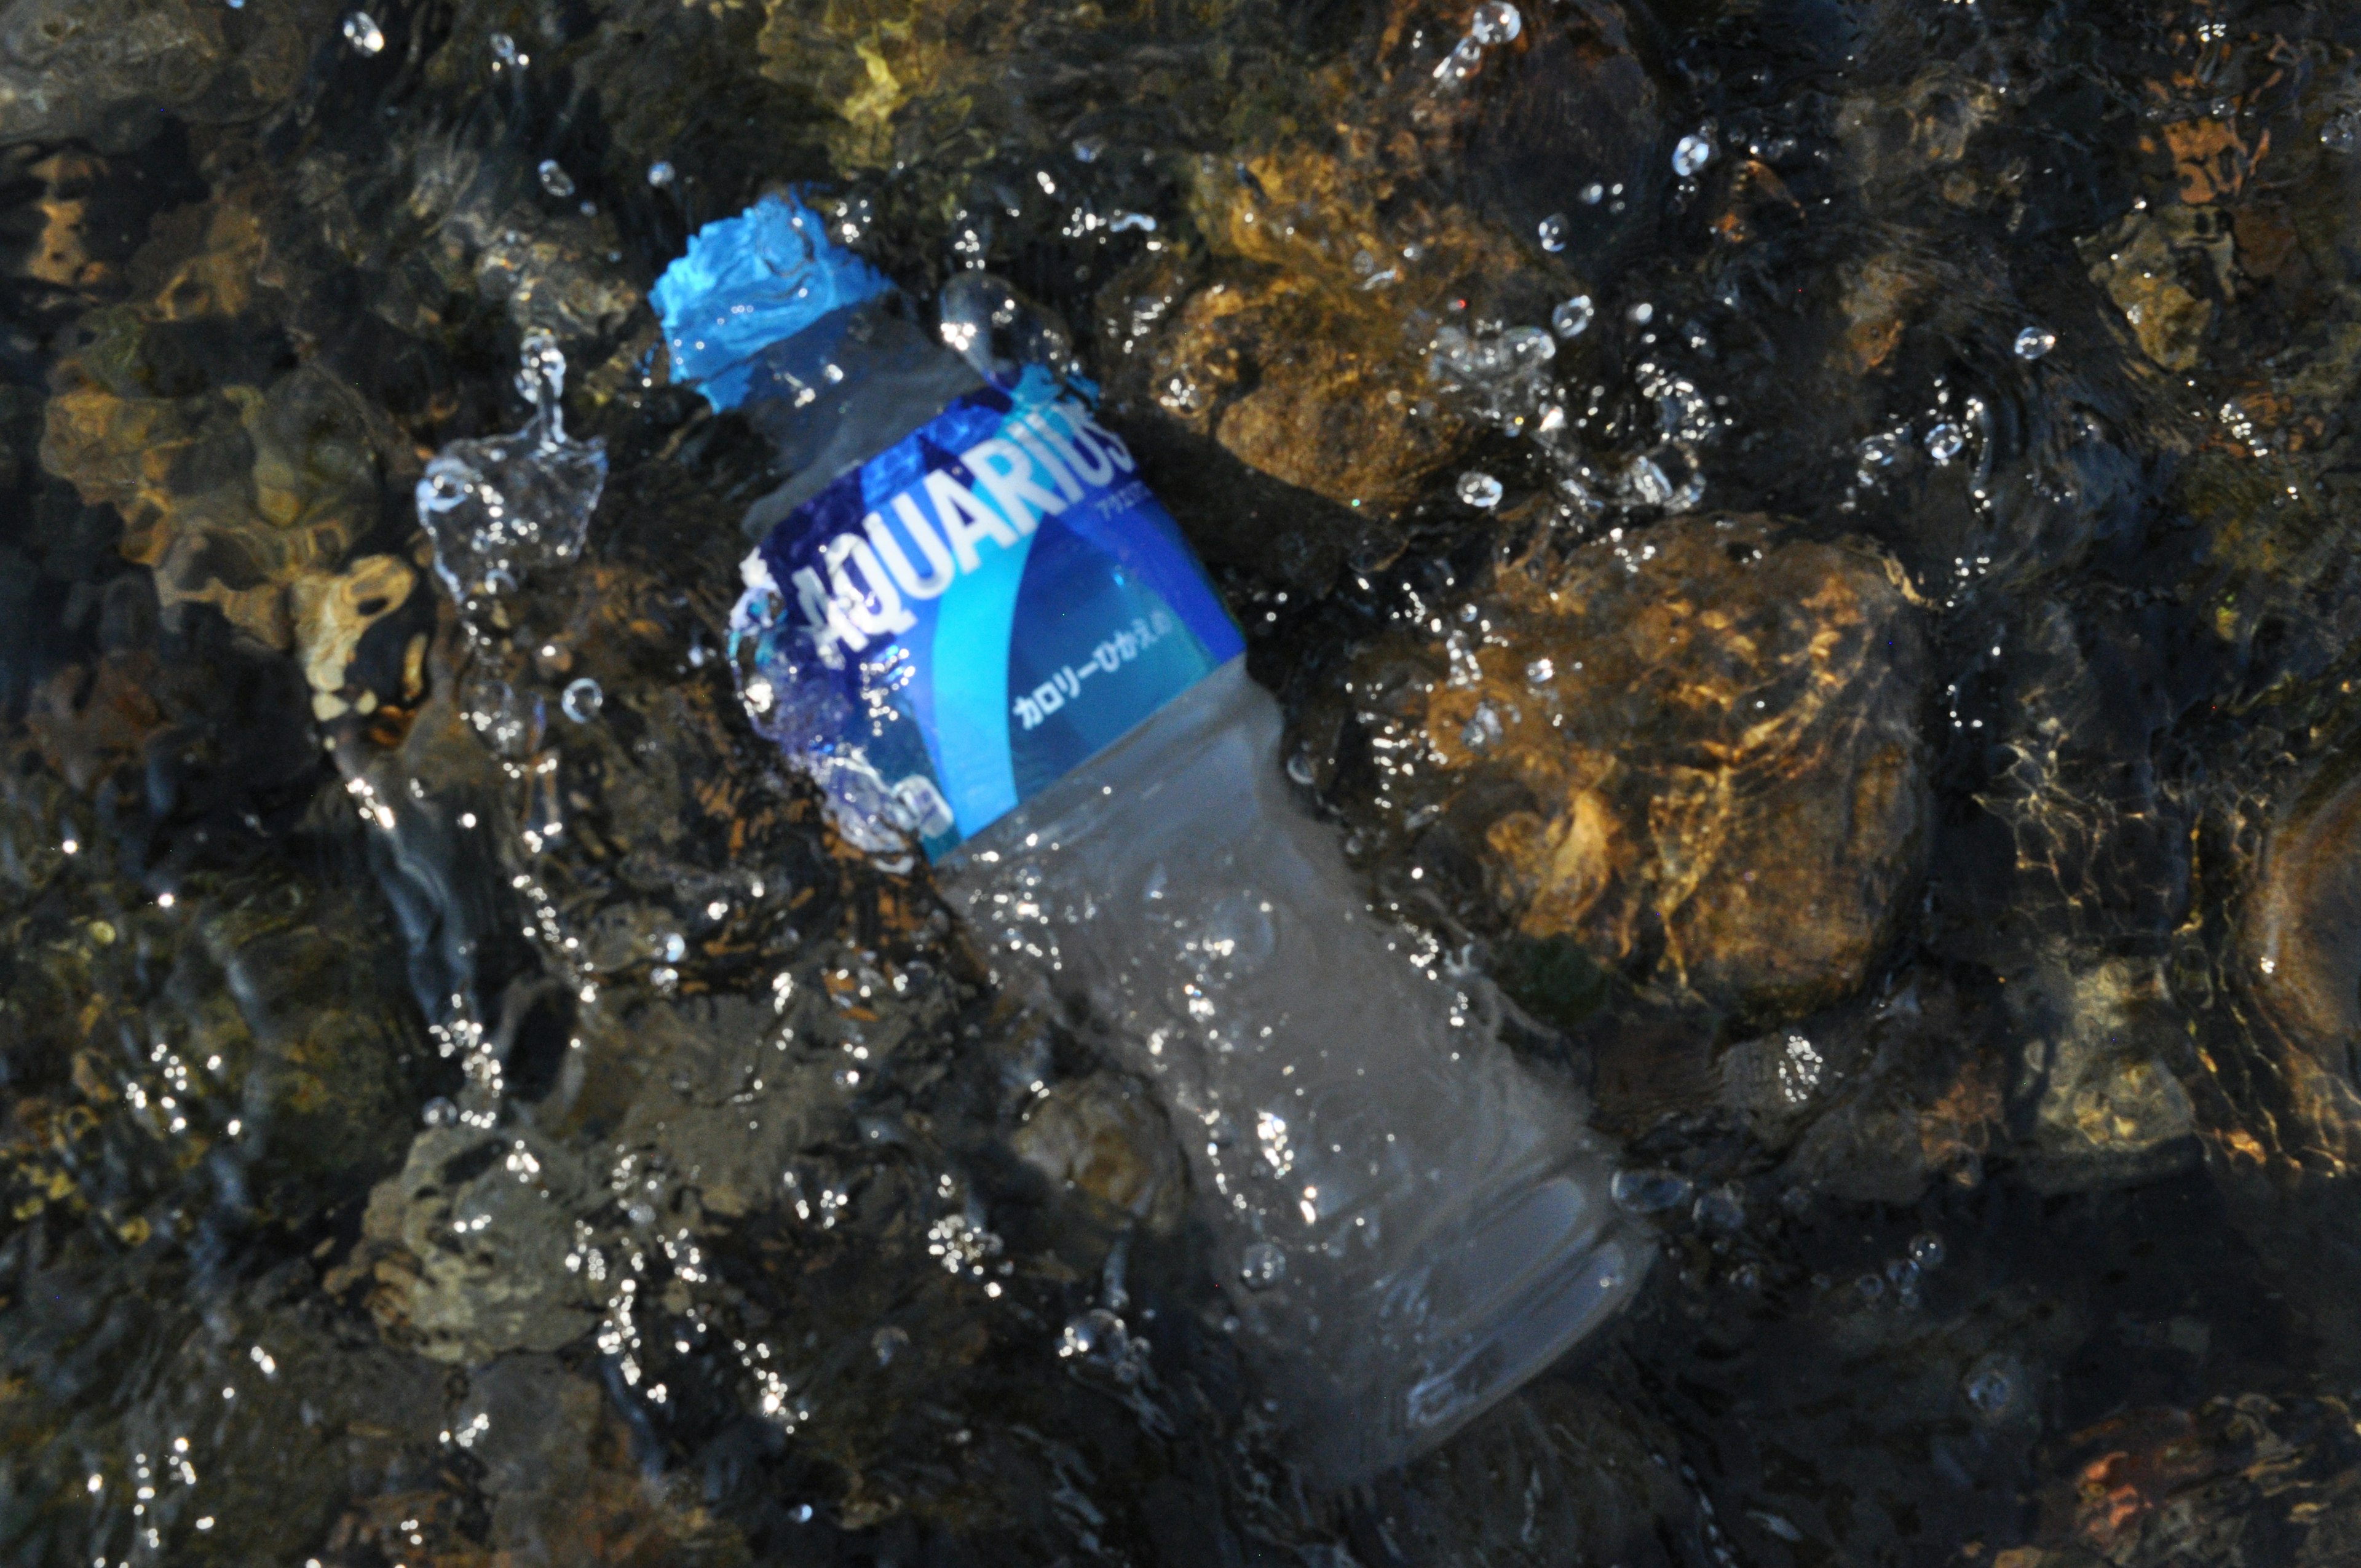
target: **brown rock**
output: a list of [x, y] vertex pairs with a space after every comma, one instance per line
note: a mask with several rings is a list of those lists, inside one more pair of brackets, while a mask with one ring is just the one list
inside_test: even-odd
[[2226, 296], [2232, 284], [2235, 253], [2228, 219], [2217, 210], [2170, 204], [2156, 210], [2131, 213], [2109, 231], [2081, 245], [2091, 277], [2113, 300], [2147, 356], [2167, 369], [2188, 370], [2196, 365], [2214, 321], [2216, 294]]
[[2223, 1064], [2217, 1070], [2235, 1112], [2225, 1124], [2211, 1131], [2233, 1167], [2258, 1165], [2341, 1172], [2355, 1156], [2356, 1129], [2361, 1129], [2361, 1091], [2356, 1091], [2361, 1048], [2361, 779], [2343, 765], [2330, 767], [2296, 793], [2268, 838], [2256, 884], [2246, 896], [2238, 928], [2238, 968], [2260, 1005], [2264, 1028], [2256, 1031], [2254, 1060]]
[[1527, 937], [1569, 937], [1601, 962], [1660, 978], [1722, 1007], [1792, 1016], [1855, 987], [1885, 941], [1922, 862], [1928, 803], [1915, 717], [1922, 668], [1916, 609], [1897, 566], [1865, 546], [1787, 540], [1765, 519], [1684, 520], [1577, 550], [1563, 565], [1529, 565], [1501, 576], [1482, 641], [1426, 698], [1424, 738], [1445, 781], [1506, 776], [1533, 803], [1499, 814], [1486, 831], [1497, 898]]
[[1162, 1113], [1137, 1087], [1107, 1074], [1060, 1082], [1040, 1100], [1013, 1136], [1018, 1156], [1046, 1175], [1121, 1212], [1165, 1228], [1179, 1218], [1183, 1182], [1173, 1135]]

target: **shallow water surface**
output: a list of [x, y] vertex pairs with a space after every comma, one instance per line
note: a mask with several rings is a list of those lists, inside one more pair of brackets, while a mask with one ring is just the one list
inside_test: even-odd
[[[0, 1559], [21, 1564], [1161, 1564], [2320, 1568], [2361, 1559], [2361, 470], [2347, 414], [2361, 378], [2361, 16], [2342, 5], [1793, 0], [0, 0]], [[1213, 573], [1289, 723], [1282, 762], [1416, 962], [1543, 1075], [1586, 1088], [1655, 1266], [1615, 1324], [1409, 1467], [1338, 1492], [1297, 1471], [1237, 1351], [1230, 1278], [1191, 1219], [1181, 1132], [1093, 1021], [1012, 983], [905, 844], [842, 833], [751, 714], [728, 657], [746, 509], [781, 482], [756, 425], [675, 383], [647, 291], [696, 228], [790, 188], [900, 288], [1017, 354], [1070, 357]]]

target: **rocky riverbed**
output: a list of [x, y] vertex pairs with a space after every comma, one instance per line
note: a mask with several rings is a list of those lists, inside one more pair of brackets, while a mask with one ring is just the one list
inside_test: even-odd
[[[0, 1558], [26, 1564], [1166, 1564], [2325, 1568], [2361, 1554], [2361, 495], [2350, 412], [2361, 371], [2361, 23], [2334, 5], [1331, 0], [0, 0]], [[1412, 1466], [1343, 1494], [1308, 1488], [1272, 1442], [1229, 1336], [1170, 1118], [1073, 1020], [1002, 985], [915, 855], [850, 844], [745, 710], [725, 656], [747, 505], [778, 483], [763, 437], [673, 381], [647, 290], [696, 227], [789, 187], [915, 299], [978, 269], [1048, 321], [1209, 566], [1289, 717], [1285, 767], [1412, 946], [1541, 1071], [1582, 1083], [1624, 1158], [1617, 1196], [1663, 1243], [1639, 1302], [1609, 1332]], [[416, 500], [453, 442], [504, 474], [533, 451], [529, 536], [478, 560], [480, 495]]]

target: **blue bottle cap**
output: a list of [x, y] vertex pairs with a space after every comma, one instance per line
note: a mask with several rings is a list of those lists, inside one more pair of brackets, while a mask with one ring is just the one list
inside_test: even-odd
[[765, 197], [737, 216], [707, 225], [691, 238], [686, 254], [669, 266], [649, 293], [661, 320], [675, 380], [695, 383], [715, 410], [736, 408], [747, 395], [752, 359], [763, 349], [798, 333], [829, 313], [890, 292], [892, 283], [856, 254], [829, 239], [823, 220], [794, 192]]

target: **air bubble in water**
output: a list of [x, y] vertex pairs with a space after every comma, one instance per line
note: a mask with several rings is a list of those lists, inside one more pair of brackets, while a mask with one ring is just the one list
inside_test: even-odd
[[673, 185], [676, 177], [675, 167], [667, 160], [657, 160], [650, 165], [646, 173], [648, 185], [660, 189]]
[[1694, 132], [1682, 137], [1676, 145], [1673, 155], [1672, 165], [1676, 175], [1683, 179], [1692, 178], [1710, 161], [1714, 152], [1714, 146], [1710, 137], [1701, 132]]
[[872, 1348], [880, 1366], [890, 1365], [900, 1353], [907, 1349], [912, 1340], [906, 1331], [895, 1326], [886, 1326], [877, 1330], [872, 1337]]
[[1108, 138], [1104, 136], [1093, 135], [1076, 138], [1071, 145], [1072, 152], [1077, 160], [1085, 163], [1095, 162], [1104, 152], [1108, 146]]
[[1537, 326], [1520, 326], [1510, 329], [1500, 336], [1499, 345], [1508, 353], [1512, 366], [1518, 370], [1535, 369], [1554, 360], [1557, 345], [1549, 333]]
[[1554, 214], [1539, 222], [1537, 232], [1540, 245], [1543, 250], [1554, 254], [1565, 250], [1568, 240], [1569, 226], [1567, 218], [1562, 214]]
[[1061, 1330], [1056, 1349], [1060, 1358], [1080, 1362], [1112, 1373], [1117, 1382], [1127, 1384], [1137, 1381], [1142, 1373], [1146, 1343], [1133, 1340], [1122, 1318], [1104, 1308], [1094, 1308], [1070, 1320]]
[[1242, 1281], [1251, 1289], [1260, 1290], [1275, 1287], [1284, 1279], [1287, 1270], [1287, 1258], [1284, 1249], [1275, 1243], [1264, 1239], [1249, 1245], [1242, 1255], [1240, 1275]]
[[1911, 1239], [1907, 1248], [1910, 1259], [1921, 1271], [1930, 1271], [1940, 1266], [1946, 1256], [1946, 1248], [1941, 1235], [1928, 1231]]
[[438, 1096], [429, 1101], [423, 1109], [423, 1119], [425, 1125], [431, 1128], [451, 1125], [457, 1118], [457, 1109], [451, 1100]]
[[1507, 0], [1485, 0], [1476, 7], [1471, 20], [1469, 36], [1488, 48], [1513, 42], [1521, 33], [1521, 16], [1517, 6]]
[[1574, 296], [1558, 304], [1552, 313], [1552, 327], [1561, 338], [1570, 339], [1578, 336], [1587, 330], [1595, 318], [1595, 305], [1590, 296], [1586, 294]]
[[376, 20], [366, 12], [355, 12], [344, 20], [342, 30], [348, 46], [360, 55], [373, 57], [381, 52], [386, 43], [384, 33]]
[[576, 724], [588, 724], [598, 717], [603, 704], [603, 691], [597, 681], [586, 676], [575, 680], [565, 686], [561, 698], [561, 707], [566, 717]]
[[676, 964], [686, 957], [686, 946], [684, 937], [676, 932], [664, 934], [660, 939], [658, 948], [666, 963]]
[[511, 68], [522, 68], [527, 59], [519, 50], [513, 38], [504, 32], [494, 32], [489, 36], [489, 46], [497, 66]]
[[1487, 510], [1498, 505], [1503, 498], [1504, 488], [1498, 479], [1479, 470], [1471, 470], [1462, 476], [1456, 485], [1457, 497], [1467, 505]]
[[1290, 780], [1301, 786], [1309, 788], [1314, 784], [1316, 776], [1312, 760], [1306, 752], [1298, 751], [1290, 755], [1286, 764], [1286, 772]]
[[541, 186], [551, 196], [561, 199], [573, 195], [577, 188], [574, 181], [555, 159], [544, 159], [536, 169]]
[[1690, 1179], [1680, 1173], [1660, 1168], [1617, 1170], [1610, 1181], [1610, 1194], [1614, 1201], [1628, 1212], [1643, 1215], [1665, 1212], [1681, 1205], [1694, 1190]]
[[1938, 464], [1946, 464], [1960, 455], [1966, 446], [1966, 433], [1958, 425], [1947, 421], [1935, 425], [1927, 433], [1925, 444], [1929, 455]]
[[1982, 1415], [1992, 1417], [2005, 1412], [2017, 1395], [2017, 1382], [2004, 1358], [1988, 1355], [1977, 1364], [1963, 1383], [1963, 1393], [1971, 1406]]
[[2038, 360], [2048, 355], [2057, 343], [2056, 334], [2046, 326], [2033, 325], [2022, 329], [2015, 339], [2014, 351], [2017, 357], [2027, 362]]

